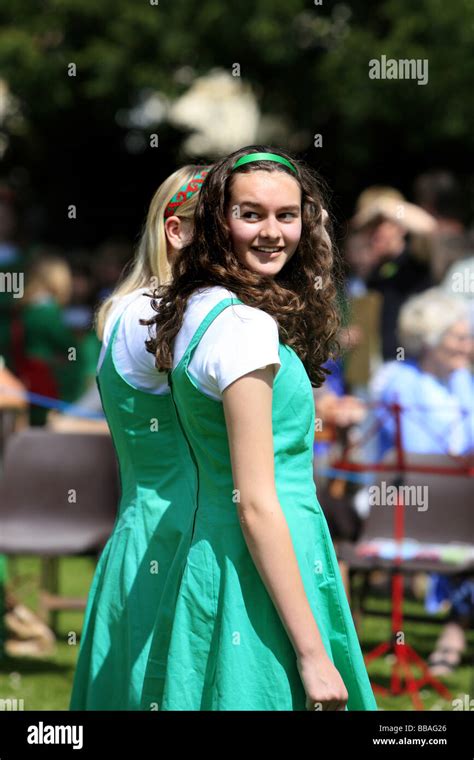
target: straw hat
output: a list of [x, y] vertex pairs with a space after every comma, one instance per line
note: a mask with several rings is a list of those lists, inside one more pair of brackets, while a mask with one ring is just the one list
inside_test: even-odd
[[359, 197], [356, 206], [356, 212], [351, 221], [351, 226], [357, 230], [387, 220], [395, 222], [408, 232], [415, 234], [426, 235], [433, 233], [437, 225], [435, 218], [418, 206], [405, 200], [404, 196], [394, 188], [386, 187], [372, 187], [363, 192]]

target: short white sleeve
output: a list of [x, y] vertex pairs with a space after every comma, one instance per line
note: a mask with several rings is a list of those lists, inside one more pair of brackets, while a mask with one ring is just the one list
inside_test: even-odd
[[252, 371], [270, 365], [275, 365], [274, 375], [280, 367], [278, 328], [272, 317], [259, 309], [244, 305], [238, 305], [233, 307], [229, 307], [217, 317], [208, 329], [207, 341], [212, 345], [207, 353], [205, 366], [211, 380], [215, 382], [220, 393], [235, 380]]
[[142, 294], [150, 292], [144, 287], [118, 299], [109, 312], [104, 329], [103, 345], [98, 363], [98, 369], [103, 360], [116, 320], [122, 314], [113, 348], [113, 357], [116, 370], [130, 385], [143, 391], [158, 394], [169, 393], [169, 386], [166, 372], [158, 372], [155, 366], [155, 357], [146, 350], [145, 343], [149, 336], [148, 327], [139, 323], [140, 318], [149, 319], [156, 313], [151, 306], [150, 298]]
[[[241, 376], [272, 364], [275, 376], [281, 365], [279, 354], [279, 337], [277, 324], [271, 316], [260, 309], [241, 304], [229, 305], [218, 314], [202, 336], [188, 366], [188, 371], [201, 391], [217, 400], [221, 400], [224, 389]], [[217, 303], [232, 294], [218, 286], [207, 289], [203, 298], [191, 302], [186, 311], [182, 331], [188, 336], [197, 328], [202, 320]], [[183, 353], [182, 341], [177, 340], [177, 345], [181, 347], [179, 354]], [[174, 362], [180, 360], [177, 355]]]

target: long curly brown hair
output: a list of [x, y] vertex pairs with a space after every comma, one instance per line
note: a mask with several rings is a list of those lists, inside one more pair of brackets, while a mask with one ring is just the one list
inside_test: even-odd
[[[149, 338], [145, 344], [148, 351], [155, 355], [155, 367], [161, 371], [170, 371], [173, 366], [173, 342], [182, 325], [187, 302], [192, 293], [199, 288], [220, 285], [232, 291], [244, 304], [261, 309], [274, 317], [278, 324], [280, 341], [292, 347], [303, 363], [313, 386], [318, 388], [330, 372], [321, 366], [341, 351], [337, 336], [340, 323], [337, 286], [341, 285], [341, 266], [332, 238], [331, 227], [323, 194], [324, 184], [316, 172], [306, 164], [283, 151], [264, 145], [253, 145], [238, 150], [216, 163], [203, 182], [196, 209], [193, 234], [189, 244], [182, 248], [172, 263], [172, 281], [154, 290], [151, 305], [157, 313], [150, 320], [139, 320], [149, 326]], [[226, 218], [233, 178], [238, 173], [250, 173], [258, 170], [287, 173], [299, 182], [302, 195], [302, 233], [297, 249], [281, 271], [270, 278], [247, 269], [234, 254], [230, 232]], [[259, 160], [231, 170], [238, 158], [253, 152], [272, 152], [287, 158], [296, 168], [296, 174], [282, 164], [266, 160]]]

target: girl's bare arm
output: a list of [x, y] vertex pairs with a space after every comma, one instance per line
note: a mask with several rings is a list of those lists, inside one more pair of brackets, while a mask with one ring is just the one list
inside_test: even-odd
[[297, 655], [303, 657], [327, 658], [318, 627], [307, 598], [293, 546], [290, 532], [276, 492], [274, 472], [274, 457], [272, 427], [272, 404], [273, 364], [262, 369], [256, 370], [234, 381], [223, 391], [223, 404], [228, 434], [234, 485], [238, 492], [237, 508], [245, 540], [260, 575], [273, 601]]

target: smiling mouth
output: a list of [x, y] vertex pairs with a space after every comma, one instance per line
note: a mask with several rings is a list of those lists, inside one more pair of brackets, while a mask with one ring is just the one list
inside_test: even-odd
[[271, 247], [263, 246], [259, 247], [255, 246], [252, 246], [252, 250], [258, 251], [258, 252], [270, 254], [280, 252], [284, 249], [281, 247]]

